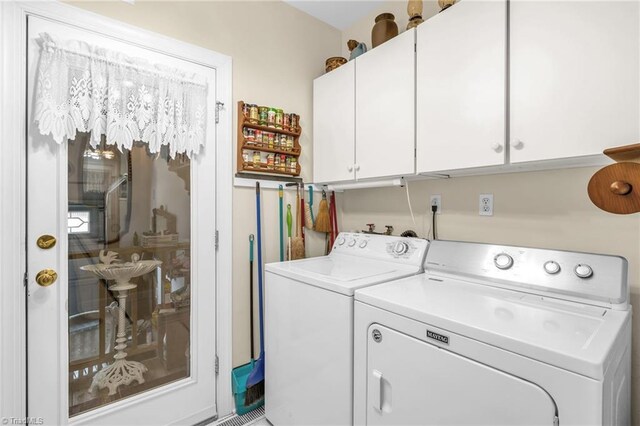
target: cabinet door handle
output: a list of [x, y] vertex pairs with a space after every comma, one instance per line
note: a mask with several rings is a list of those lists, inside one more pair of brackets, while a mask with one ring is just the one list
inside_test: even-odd
[[498, 143], [494, 143], [491, 147], [491, 149], [495, 151], [496, 153], [500, 153], [501, 152], [503, 148], [502, 144]]
[[517, 150], [521, 150], [524, 146], [524, 144], [521, 140], [517, 139], [511, 142], [511, 147], [512, 147]]
[[358, 171], [360, 170], [360, 166], [356, 164], [355, 166], [355, 170]]
[[353, 171], [353, 165], [352, 167], [351, 165], [347, 167], [348, 171], [351, 172]]
[[383, 389], [382, 391], [383, 382], [382, 377], [382, 373], [374, 369], [372, 372], [373, 385], [373, 389], [372, 396], [373, 407], [379, 411], [382, 411], [382, 403], [383, 405], [382, 397]]

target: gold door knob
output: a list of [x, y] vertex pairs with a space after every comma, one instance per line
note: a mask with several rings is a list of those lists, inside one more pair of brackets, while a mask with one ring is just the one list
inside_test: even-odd
[[37, 246], [42, 249], [49, 249], [54, 247], [57, 241], [55, 237], [51, 235], [45, 234], [40, 236], [37, 240]]
[[45, 287], [52, 285], [57, 279], [57, 271], [50, 269], [44, 269], [39, 271], [35, 279], [40, 286]]

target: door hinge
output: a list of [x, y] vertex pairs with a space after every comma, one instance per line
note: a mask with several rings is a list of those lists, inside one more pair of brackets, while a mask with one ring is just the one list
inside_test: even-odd
[[555, 426], [559, 426], [559, 420], [558, 416], [555, 416], [553, 421], [553, 425]]
[[219, 358], [217, 354], [215, 356], [215, 374], [218, 375], [219, 373]]
[[218, 250], [219, 246], [219, 232], [217, 229], [215, 232], [215, 249]]
[[29, 273], [25, 272], [23, 278], [23, 286], [26, 287], [28, 286], [28, 274]]
[[220, 111], [224, 106], [224, 103], [219, 101], [216, 101], [215, 112], [215, 123], [217, 124], [219, 123], [219, 119]]

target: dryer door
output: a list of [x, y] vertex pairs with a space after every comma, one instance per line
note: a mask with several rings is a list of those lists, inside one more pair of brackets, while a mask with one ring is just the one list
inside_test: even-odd
[[526, 425], [553, 425], [556, 414], [556, 405], [550, 396], [539, 386], [436, 346], [374, 323], [369, 329], [367, 371], [367, 425], [374, 425]]

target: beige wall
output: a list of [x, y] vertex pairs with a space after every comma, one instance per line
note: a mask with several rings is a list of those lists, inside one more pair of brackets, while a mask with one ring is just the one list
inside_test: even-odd
[[[77, 6], [111, 18], [231, 56], [233, 61], [233, 94], [234, 104], [229, 107], [234, 114], [233, 143], [236, 147], [236, 103], [240, 100], [279, 107], [300, 114], [303, 129], [301, 164], [305, 181], [311, 180], [312, 81], [324, 72], [324, 59], [340, 54], [340, 31], [315, 19], [280, 1], [262, 1], [156, 2], [138, 1], [133, 5], [120, 1], [97, 2], [72, 2]], [[233, 188], [233, 366], [249, 362], [249, 296], [248, 235], [255, 232], [255, 190], [248, 188]], [[266, 262], [278, 260], [277, 217], [277, 190], [263, 190], [265, 256]], [[308, 251], [311, 255], [323, 255], [323, 239], [316, 235], [307, 237]], [[293, 202], [295, 195], [288, 191], [286, 203]]]
[[[342, 212], [341, 229], [365, 230], [365, 224], [375, 222], [381, 230], [384, 225], [393, 225], [398, 233], [411, 228], [424, 237], [429, 230], [431, 217], [427, 214], [429, 195], [442, 194], [443, 213], [437, 216], [438, 238], [445, 239], [519, 245], [621, 255], [629, 261], [629, 282], [631, 286], [631, 303], [640, 308], [640, 218], [636, 215], [621, 216], [605, 213], [594, 206], [588, 198], [586, 188], [589, 179], [597, 169], [593, 168], [576, 169], [410, 182], [410, 191], [416, 222], [415, 226], [410, 217], [404, 188], [369, 189], [345, 192], [339, 199]], [[401, 31], [405, 28], [407, 20], [406, 2], [387, 1], [377, 10], [342, 33], [343, 53], [347, 57], [346, 41], [352, 38], [370, 44], [370, 33], [376, 15], [383, 12], [394, 12]], [[633, 411], [635, 422], [640, 422], [640, 337], [640, 316], [635, 315], [633, 323], [634, 334], [633, 349]], [[494, 193], [494, 217], [478, 216], [479, 193]], [[438, 10], [436, 1], [424, 1], [424, 17], [433, 16]]]

